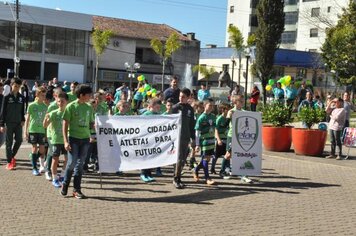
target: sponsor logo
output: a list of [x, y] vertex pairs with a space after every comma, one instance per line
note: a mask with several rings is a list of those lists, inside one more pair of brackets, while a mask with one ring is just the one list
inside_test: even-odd
[[259, 125], [257, 119], [253, 117], [247, 116], [242, 116], [238, 118], [237, 117], [236, 122], [235, 130], [237, 141], [238, 143], [245, 152], [248, 152], [255, 144], [257, 140], [259, 133]]

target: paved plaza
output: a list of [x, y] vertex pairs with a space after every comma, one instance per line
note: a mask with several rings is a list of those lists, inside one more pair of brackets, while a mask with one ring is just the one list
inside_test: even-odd
[[[187, 168], [182, 180], [189, 186], [183, 190], [176, 190], [172, 185], [172, 167], [163, 167], [164, 177], [158, 177], [156, 182], [148, 184], [139, 180], [138, 171], [128, 173], [124, 176], [106, 175], [102, 178], [102, 190], [98, 174], [88, 173], [83, 178], [83, 192], [89, 199], [78, 200], [71, 197], [63, 198], [44, 176], [36, 177], [31, 175], [31, 167], [28, 155], [30, 148], [26, 144], [18, 155], [18, 166], [16, 171], [5, 171], [4, 146], [0, 151], [1, 162], [0, 171], [0, 192], [1, 196], [0, 213], [0, 235], [356, 235], [356, 159], [338, 161], [314, 157], [297, 156], [292, 152], [287, 153], [263, 152], [263, 176], [252, 178], [257, 181], [253, 184], [241, 183], [239, 179], [222, 180], [212, 176], [218, 183], [214, 186], [207, 186], [203, 183], [195, 183]], [[350, 153], [356, 157], [356, 152], [352, 149]]]

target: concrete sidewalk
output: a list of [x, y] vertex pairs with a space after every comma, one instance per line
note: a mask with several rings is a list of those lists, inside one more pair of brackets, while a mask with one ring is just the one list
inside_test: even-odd
[[[100, 188], [99, 174], [89, 173], [83, 177], [83, 192], [90, 198], [82, 200], [78, 200], [71, 197], [63, 198], [55, 188], [42, 176], [38, 177], [32, 176], [28, 158], [29, 148], [22, 148], [18, 156], [18, 166], [16, 171], [6, 171], [3, 158], [0, 167], [0, 192], [1, 196], [0, 213], [0, 235], [35, 235], [42, 234], [53, 235], [57, 234], [68, 235], [238, 235], [356, 235], [355, 223], [356, 219], [356, 159], [338, 161], [315, 157], [297, 156], [292, 152], [285, 153], [263, 152], [263, 175], [252, 179], [257, 180], [253, 185], [241, 183], [239, 179], [222, 180], [216, 176], [212, 176], [218, 183], [214, 186], [207, 186], [203, 183], [195, 183], [187, 168], [182, 180], [188, 184], [185, 190], [176, 190], [172, 185], [172, 167], [163, 167], [164, 177], [156, 178], [157, 182], [146, 184], [139, 180], [138, 171], [128, 173], [124, 176], [107, 175], [103, 176], [103, 189]], [[4, 158], [4, 150], [0, 149], [0, 156]], [[353, 149], [351, 154], [356, 155]]]

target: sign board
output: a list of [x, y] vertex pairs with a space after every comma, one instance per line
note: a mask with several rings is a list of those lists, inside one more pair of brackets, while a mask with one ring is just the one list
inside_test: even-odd
[[179, 139], [181, 127], [181, 118], [180, 114], [174, 114], [170, 115], [133, 116], [96, 116], [96, 126], [99, 162], [100, 173], [114, 173], [118, 171], [127, 171], [141, 169], [155, 168], [176, 163], [178, 156]]
[[254, 175], [260, 175], [262, 166], [262, 122], [261, 113], [257, 112], [235, 111], [232, 117], [233, 132], [232, 141], [232, 157], [231, 162], [233, 175], [245, 175], [249, 176]]

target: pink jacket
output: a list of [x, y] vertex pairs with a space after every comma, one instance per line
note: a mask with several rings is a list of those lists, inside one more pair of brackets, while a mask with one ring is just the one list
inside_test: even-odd
[[332, 130], [338, 131], [343, 129], [345, 122], [346, 117], [346, 113], [344, 109], [345, 108], [336, 108], [331, 112], [330, 116], [329, 129]]

